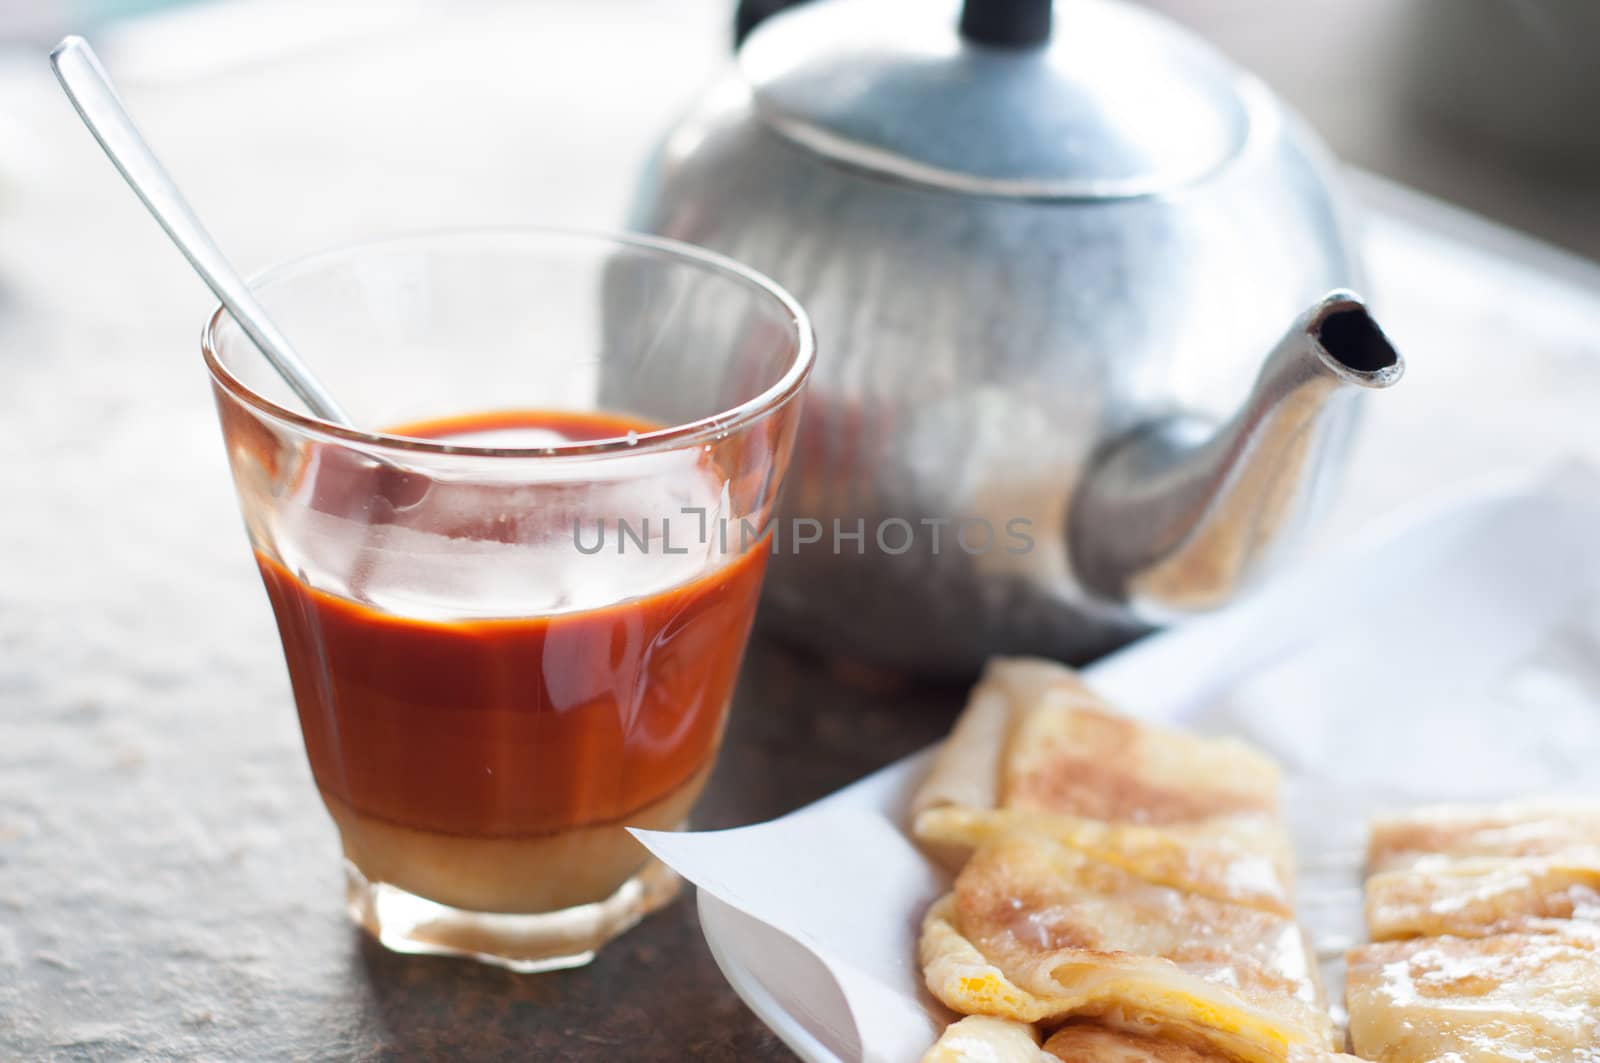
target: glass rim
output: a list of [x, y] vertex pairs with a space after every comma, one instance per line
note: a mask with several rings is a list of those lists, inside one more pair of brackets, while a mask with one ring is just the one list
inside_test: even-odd
[[645, 251], [660, 260], [695, 266], [750, 288], [780, 306], [792, 326], [795, 351], [787, 369], [772, 385], [741, 403], [697, 419], [646, 431], [627, 437], [530, 447], [497, 447], [445, 442], [348, 427], [288, 408], [249, 387], [226, 367], [217, 351], [218, 332], [231, 317], [224, 305], [217, 305], [206, 320], [201, 339], [202, 354], [213, 380], [236, 399], [275, 419], [307, 432], [365, 446], [414, 453], [500, 458], [562, 458], [647, 453], [680, 448], [718, 438], [761, 419], [798, 396], [812, 368], [816, 349], [814, 330], [808, 314], [795, 297], [770, 277], [725, 255], [675, 239], [627, 232], [527, 225], [505, 225], [413, 230], [329, 247], [274, 264], [244, 278], [250, 291], [365, 252], [405, 244], [476, 237], [513, 238], [534, 242], [562, 239]]

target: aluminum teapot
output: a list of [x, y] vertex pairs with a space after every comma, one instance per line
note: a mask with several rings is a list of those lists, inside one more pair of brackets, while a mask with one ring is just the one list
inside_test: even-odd
[[1359, 267], [1327, 151], [1261, 84], [1158, 15], [1107, 0], [970, 0], [961, 8], [928, 0], [823, 0], [773, 16], [742, 44], [735, 68], [665, 140], [641, 179], [633, 226], [718, 250], [775, 277], [811, 311], [820, 346], [768, 578], [765, 623], [826, 653], [927, 676], [965, 677], [995, 652], [1087, 660], [1177, 616], [1222, 605], [1260, 575], [1309, 517], [1344, 453], [1362, 392], [1396, 382], [1403, 363], [1355, 296]]

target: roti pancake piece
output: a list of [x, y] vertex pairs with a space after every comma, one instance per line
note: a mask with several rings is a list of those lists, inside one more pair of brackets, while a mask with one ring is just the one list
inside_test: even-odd
[[1600, 801], [1575, 799], [1512, 802], [1489, 806], [1443, 805], [1426, 807], [1373, 820], [1367, 856], [1367, 874], [1403, 869], [1421, 860], [1443, 856], [1459, 858], [1488, 857], [1515, 858], [1542, 857], [1562, 858], [1573, 864], [1600, 866]]
[[1001, 773], [1000, 807], [1059, 813], [1105, 822], [1168, 826], [1238, 817], [1280, 816], [1281, 772], [1272, 760], [1244, 742], [1229, 738], [1210, 738], [1125, 717], [1100, 704], [1057, 700], [1023, 710], [1015, 718]]
[[1041, 1063], [1038, 1032], [1031, 1025], [1011, 1020], [980, 1015], [966, 1017], [948, 1026], [938, 1041], [922, 1058], [922, 1063]]
[[1268, 756], [1234, 739], [1207, 738], [1117, 715], [1086, 687], [1075, 671], [1053, 662], [1004, 658], [991, 661], [913, 803], [913, 834], [953, 868], [978, 845], [1021, 826], [1169, 884], [1286, 913], [1290, 909], [1291, 847], [1279, 813], [1280, 772]]
[[1043, 1050], [1050, 1063], [1166, 1063], [1231, 1063], [1225, 1056], [1148, 1036], [1119, 1031], [1095, 1024], [1070, 1024], [1058, 1030], [1046, 1041]]
[[1600, 1063], [1600, 962], [1594, 928], [1576, 924], [1563, 933], [1507, 934], [1478, 938], [1440, 937], [1370, 944], [1350, 951], [1346, 981], [1351, 1043], [1358, 1056], [1381, 1063], [1425, 1063], [1442, 1059], [1454, 1063]]
[[1402, 870], [1379, 872], [1367, 881], [1365, 894], [1368, 935], [1374, 942], [1438, 935], [1485, 936], [1510, 932], [1560, 931], [1573, 921], [1600, 923], [1600, 861], [1539, 857], [1499, 858], [1419, 857]]
[[[1204, 1063], [1234, 1063], [1229, 1057], [1211, 1051], [1094, 1024], [1074, 1023], [1062, 1027], [1050, 1036], [1044, 1046], [1045, 1059], [1052, 1063]], [[1315, 1049], [1294, 1051], [1290, 1057], [1291, 1063], [1333, 1063], [1338, 1060], [1356, 1063], [1354, 1057]]]
[[1286, 915], [1293, 915], [1289, 888], [1292, 863], [1291, 844], [1284, 826], [1273, 820], [1203, 822], [1166, 827], [1106, 823], [1049, 813], [1003, 809], [983, 811], [954, 807], [930, 808], [916, 821], [917, 838], [966, 853], [1008, 835], [1037, 835], [1161, 884]]
[[1235, 739], [1206, 738], [1119, 715], [1087, 687], [1074, 670], [1054, 662], [1023, 658], [991, 659], [912, 805], [913, 817], [936, 807], [957, 806], [972, 809], [1013, 808], [1061, 813], [1104, 822], [1158, 825], [1195, 822], [1235, 814], [1278, 814], [1281, 775], [1270, 757]]
[[1296, 1046], [1326, 1051], [1334, 1044], [1305, 933], [1290, 917], [1172, 889], [1038, 836], [1006, 836], [979, 849], [957, 879], [954, 892], [934, 905], [924, 921], [921, 956], [929, 991], [953, 1009], [968, 1014], [988, 1014], [1029, 1022], [1092, 1017], [1129, 1030], [1219, 1051], [1245, 1063], [1282, 1063]]

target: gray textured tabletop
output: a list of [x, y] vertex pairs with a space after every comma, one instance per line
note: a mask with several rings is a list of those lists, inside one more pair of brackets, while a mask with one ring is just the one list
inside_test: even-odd
[[[0, 351], [0, 995], [0, 1058], [88, 1059], [765, 1059], [786, 1053], [723, 983], [699, 934], [692, 904], [681, 900], [577, 971], [525, 978], [455, 960], [395, 957], [366, 941], [344, 919], [335, 836], [309, 782], [273, 626], [235, 509], [196, 340], [209, 300], [95, 151], [48, 80], [42, 58], [0, 66]], [[641, 152], [717, 61], [722, 12], [700, 4], [687, 16], [668, 0], [629, 0], [610, 5], [475, 5], [445, 21], [432, 4], [397, 4], [347, 20], [273, 17], [253, 32], [246, 3], [225, 23], [200, 10], [127, 28], [103, 50], [150, 135], [224, 243], [246, 268], [358, 236], [427, 225], [513, 221], [616, 226]], [[1375, 408], [1341, 509], [1325, 534], [1337, 536], [1424, 493], [1490, 471], [1518, 471], [1574, 451], [1600, 457], [1592, 413], [1600, 396], [1600, 310], [1587, 269], [1513, 242], [1507, 245], [1568, 273], [1562, 282], [1452, 250], [1426, 225], [1373, 222], [1374, 303], [1413, 365], [1407, 386]], [[757, 639], [739, 689], [727, 746], [696, 822], [706, 828], [754, 822], [798, 806], [937, 738], [959, 705], [960, 690], [879, 689], [838, 681], [818, 662]]]

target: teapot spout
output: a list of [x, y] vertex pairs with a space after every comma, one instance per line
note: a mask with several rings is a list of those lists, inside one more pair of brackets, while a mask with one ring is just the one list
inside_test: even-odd
[[1149, 423], [1112, 442], [1097, 458], [1074, 496], [1068, 532], [1073, 569], [1083, 586], [1106, 600], [1123, 603], [1151, 622], [1218, 606], [1229, 600], [1292, 541], [1317, 510], [1343, 452], [1357, 413], [1355, 399], [1367, 390], [1389, 388], [1403, 376], [1403, 361], [1355, 294], [1335, 290], [1302, 315], [1269, 356], [1244, 407], [1220, 429], [1180, 416]]

